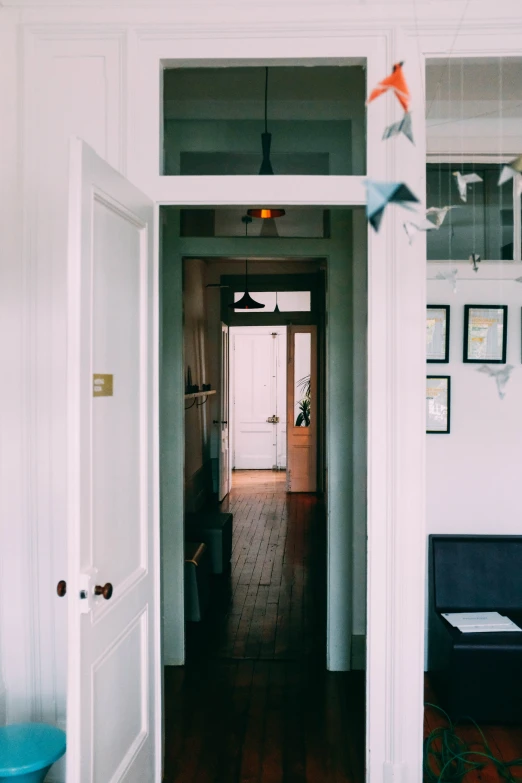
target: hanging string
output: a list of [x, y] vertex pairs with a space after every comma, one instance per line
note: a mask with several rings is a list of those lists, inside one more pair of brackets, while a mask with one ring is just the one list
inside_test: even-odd
[[[498, 57], [498, 92], [499, 96], [498, 111], [498, 154], [499, 164], [501, 165], [503, 145], [503, 120], [502, 116], [503, 92], [503, 67], [502, 58]], [[503, 186], [499, 186], [499, 192], [499, 247], [500, 257], [499, 259], [502, 263], [503, 231]]]
[[[448, 263], [451, 264], [452, 258], [452, 240], [454, 231], [453, 222], [453, 210], [450, 210], [449, 214], [448, 239]], [[451, 74], [452, 62], [448, 57], [447, 80], [447, 105], [449, 110], [453, 115], [453, 108], [451, 96]], [[452, 204], [452, 168], [450, 164], [447, 167], [448, 182], [447, 187], [448, 199], [448, 203]], [[450, 157], [452, 151], [451, 146], [451, 137], [449, 137], [448, 142], [449, 148], [448, 153]]]
[[264, 109], [265, 129], [265, 133], [267, 133], [267, 113], [268, 91], [268, 67], [266, 67], [265, 70], [265, 86]]
[[[473, 120], [485, 117], [489, 117], [498, 115], [498, 109], [483, 112], [466, 117], [462, 120], [458, 119], [452, 119], [437, 123], [430, 124], [430, 128], [438, 127], [449, 124], [457, 124], [463, 122], [469, 122]], [[522, 102], [515, 104], [510, 108], [513, 110], [522, 107]]]
[[[450, 59], [455, 47], [458, 36], [463, 25], [469, 4], [470, 0], [466, 0], [464, 8], [455, 32], [453, 40], [448, 53], [447, 62], [447, 67], [450, 68]], [[435, 90], [434, 96], [431, 101], [426, 114], [426, 119], [428, 119], [437, 93], [437, 89], [442, 82], [444, 77], [444, 72], [440, 77], [439, 81]]]

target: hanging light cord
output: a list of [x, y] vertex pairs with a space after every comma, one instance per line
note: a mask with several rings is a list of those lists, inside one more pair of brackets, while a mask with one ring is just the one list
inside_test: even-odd
[[[245, 291], [248, 292], [248, 259], [249, 258], [245, 257]], [[247, 240], [248, 236], [248, 222], [249, 221], [245, 220], [245, 237]]]
[[265, 133], [267, 133], [267, 112], [268, 90], [268, 67], [266, 67], [265, 70], [265, 90], [264, 109], [265, 129]]

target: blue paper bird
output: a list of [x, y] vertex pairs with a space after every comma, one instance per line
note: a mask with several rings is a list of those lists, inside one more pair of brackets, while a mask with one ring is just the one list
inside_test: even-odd
[[366, 215], [374, 230], [378, 232], [385, 208], [390, 203], [396, 203], [406, 208], [412, 209], [408, 206], [408, 202], [419, 203], [419, 200], [404, 183], [382, 182], [367, 179], [365, 182], [367, 193]]

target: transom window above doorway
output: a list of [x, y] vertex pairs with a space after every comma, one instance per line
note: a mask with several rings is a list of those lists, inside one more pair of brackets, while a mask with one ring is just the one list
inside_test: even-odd
[[365, 173], [365, 72], [362, 64], [345, 66], [271, 66], [166, 68], [163, 73], [163, 174], [188, 176], [201, 175], [361, 175]]

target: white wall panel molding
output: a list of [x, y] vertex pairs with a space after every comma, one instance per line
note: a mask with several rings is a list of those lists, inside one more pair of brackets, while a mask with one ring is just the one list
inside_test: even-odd
[[29, 438], [26, 459], [27, 463], [29, 518], [25, 548], [25, 568], [29, 585], [25, 611], [20, 615], [27, 617], [31, 627], [28, 648], [31, 652], [29, 680], [34, 684], [34, 707], [19, 716], [61, 722], [65, 708], [66, 599], [58, 600], [55, 590], [57, 580], [67, 578], [66, 531], [66, 439], [65, 333], [68, 146], [69, 136], [76, 133], [84, 138], [117, 168], [125, 169], [126, 160], [125, 137], [126, 95], [125, 69], [126, 55], [126, 35], [124, 30], [70, 28], [35, 25], [23, 28], [23, 190], [24, 218], [23, 263], [26, 284], [25, 297], [28, 313], [25, 335], [29, 370], [27, 427]]
[[31, 545], [30, 530], [31, 506], [27, 460], [31, 434], [28, 419], [28, 385], [31, 375], [26, 336], [32, 314], [26, 298], [27, 276], [22, 261], [22, 230], [20, 140], [19, 38], [17, 24], [17, 13], [7, 12], [2, 18], [0, 29], [0, 49], [2, 53], [2, 68], [0, 72], [0, 99], [2, 106], [2, 144], [0, 150], [0, 274], [2, 282], [0, 289], [0, 352], [8, 372], [0, 391], [2, 437], [0, 443], [0, 606], [0, 720], [15, 720], [33, 712], [33, 698], [31, 657], [31, 575], [28, 568]]

